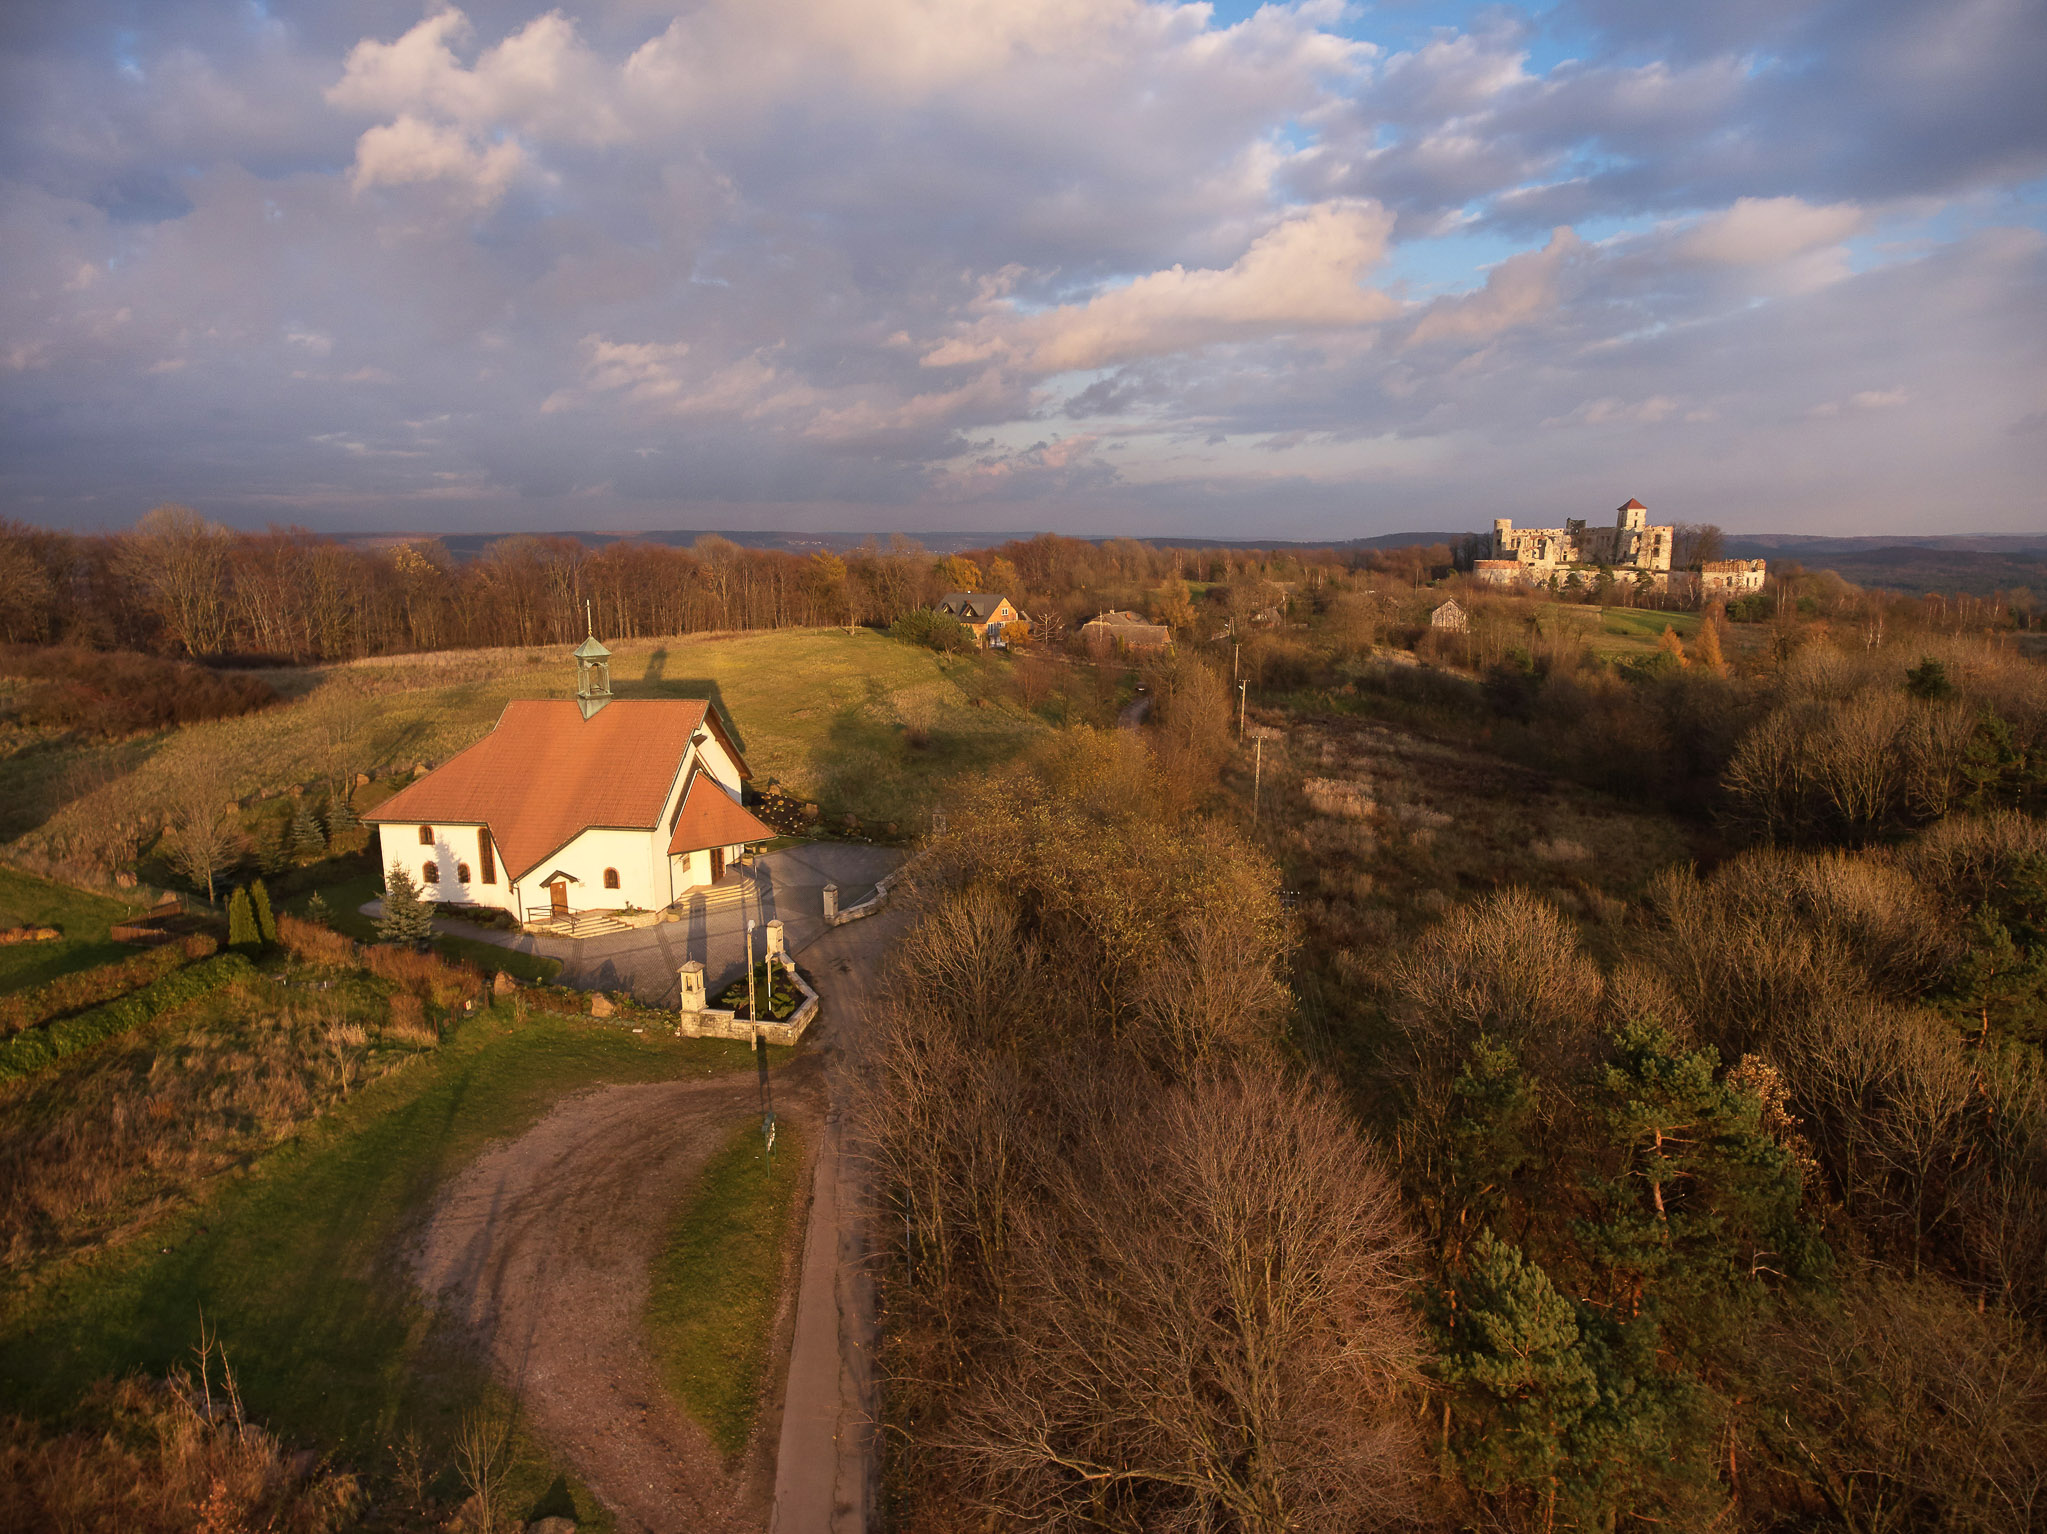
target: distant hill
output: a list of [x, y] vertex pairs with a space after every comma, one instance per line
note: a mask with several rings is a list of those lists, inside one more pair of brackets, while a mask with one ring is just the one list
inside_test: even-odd
[[1985, 596], [1994, 591], [2025, 588], [2047, 596], [2047, 535], [1943, 535], [1872, 537], [1827, 537], [1781, 534], [1728, 534], [1725, 548], [1730, 557], [1793, 561], [1811, 570], [1831, 570], [1858, 586], [1915, 593], [1956, 591]]

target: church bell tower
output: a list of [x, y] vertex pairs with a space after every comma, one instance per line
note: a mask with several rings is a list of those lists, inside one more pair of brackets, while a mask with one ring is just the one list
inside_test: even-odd
[[613, 699], [609, 679], [609, 651], [595, 639], [590, 604], [586, 599], [586, 623], [588, 638], [573, 651], [578, 667], [576, 698], [583, 718], [587, 720]]

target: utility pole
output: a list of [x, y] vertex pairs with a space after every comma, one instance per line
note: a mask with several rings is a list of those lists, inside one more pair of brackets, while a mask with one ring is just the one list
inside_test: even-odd
[[1259, 822], [1261, 788], [1262, 784], [1262, 751], [1263, 735], [1255, 741], [1254, 754], [1254, 812], [1253, 816], [1254, 826]]
[[1244, 738], [1245, 730], [1245, 719], [1247, 682], [1239, 682], [1240, 700], [1239, 734], [1240, 740]]

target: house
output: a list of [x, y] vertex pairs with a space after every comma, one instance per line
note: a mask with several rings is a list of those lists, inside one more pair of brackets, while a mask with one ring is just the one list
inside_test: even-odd
[[1703, 596], [1726, 596], [1761, 591], [1765, 585], [1766, 563], [1763, 559], [1726, 559], [1703, 562], [1700, 566], [1699, 584]]
[[1028, 638], [1029, 620], [1015, 608], [1005, 595], [984, 593], [953, 592], [941, 597], [936, 610], [954, 618], [973, 632], [977, 642], [985, 646], [1002, 647], [1012, 638]]
[[769, 840], [777, 834], [741, 804], [742, 785], [751, 775], [716, 707], [700, 699], [614, 699], [609, 692], [608, 651], [592, 637], [577, 651], [578, 687], [575, 699], [512, 701], [489, 734], [362, 816], [378, 836], [381, 866], [407, 868], [430, 901], [501, 908], [524, 922], [549, 921], [587, 911], [658, 910], [720, 880], [749, 844]]
[[1112, 610], [1102, 613], [1082, 626], [1082, 637], [1089, 650], [1099, 654], [1113, 650], [1150, 651], [1170, 649], [1172, 643], [1170, 630], [1164, 625], [1149, 623], [1136, 612]]
[[1468, 616], [1466, 611], [1455, 599], [1448, 599], [1430, 612], [1429, 621], [1433, 629], [1463, 633], [1468, 631]]

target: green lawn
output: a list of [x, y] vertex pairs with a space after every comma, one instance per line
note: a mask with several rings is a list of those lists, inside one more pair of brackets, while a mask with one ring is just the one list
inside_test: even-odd
[[109, 924], [134, 910], [134, 906], [57, 883], [0, 864], [0, 928], [27, 925], [57, 926], [63, 933], [61, 940], [0, 946], [0, 993], [25, 989], [62, 975], [130, 956], [135, 950], [108, 939]]
[[765, 1165], [763, 1138], [758, 1125], [749, 1124], [707, 1165], [695, 1190], [672, 1224], [654, 1270], [647, 1322], [668, 1389], [705, 1428], [728, 1459], [742, 1452], [751, 1433], [781, 1287], [784, 1241], [802, 1170], [802, 1144], [790, 1125], [778, 1124], [771, 1171]]
[[[26, 1292], [0, 1297], [0, 1400], [33, 1414], [59, 1413], [92, 1380], [133, 1370], [159, 1372], [185, 1359], [199, 1336], [201, 1312], [226, 1346], [252, 1415], [290, 1438], [331, 1447], [357, 1467], [378, 1466], [399, 1436], [415, 1431], [439, 1464], [461, 1415], [492, 1393], [479, 1364], [441, 1330], [413, 1292], [401, 1259], [403, 1239], [443, 1181], [490, 1141], [535, 1123], [564, 1093], [598, 1082], [661, 1080], [742, 1070], [750, 1059], [746, 1046], [590, 1027], [536, 1013], [523, 1028], [496, 1010], [469, 1021], [438, 1052], [378, 1081], [191, 1210], [164, 1220], [124, 1246], [56, 1273]], [[531, 1442], [523, 1444], [517, 1487], [537, 1499], [559, 1471]]]
[[[871, 631], [824, 629], [618, 642], [614, 648], [613, 687], [619, 697], [709, 697], [725, 709], [760, 785], [774, 778], [836, 818], [850, 811], [872, 825], [918, 826], [952, 773], [1009, 754], [1046, 728], [1002, 697], [1008, 659], [992, 655], [940, 656]], [[166, 806], [166, 785], [190, 758], [217, 750], [234, 763], [233, 792], [243, 796], [321, 779], [326, 750], [320, 723], [330, 700], [345, 700], [358, 725], [347, 759], [363, 765], [439, 762], [487, 732], [511, 698], [571, 696], [575, 669], [564, 647], [541, 650], [450, 651], [321, 668], [303, 699], [256, 714], [186, 727], [111, 756], [101, 748], [47, 743], [34, 749], [35, 776], [64, 790], [0, 833], [20, 832], [23, 848], [59, 855], [89, 839], [92, 827], [156, 815]], [[283, 812], [273, 802], [250, 817]], [[362, 798], [382, 796], [375, 784]]]
[[1701, 621], [1698, 614], [1618, 607], [1597, 608], [1596, 626], [1588, 622], [1587, 638], [1591, 647], [1602, 659], [1623, 660], [1644, 658], [1654, 653], [1666, 626], [1673, 628], [1688, 645], [1697, 634]]

